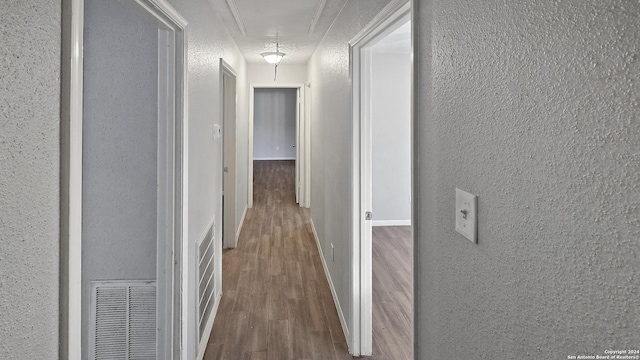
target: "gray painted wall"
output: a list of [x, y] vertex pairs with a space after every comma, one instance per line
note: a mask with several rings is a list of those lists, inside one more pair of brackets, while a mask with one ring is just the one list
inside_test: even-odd
[[[536, 0], [504, 2], [445, 0], [419, 3], [417, 14], [417, 100], [418, 112], [416, 198], [417, 345], [419, 359], [563, 359], [570, 355], [602, 355], [604, 350], [637, 348], [640, 343], [640, 244], [640, 125], [638, 95], [640, 91], [640, 4], [636, 1], [566, 1]], [[453, 211], [456, 186], [478, 195], [479, 243], [474, 245], [454, 231]]]
[[296, 145], [296, 122], [297, 100], [297, 89], [277, 88], [255, 88], [254, 101], [254, 160], [296, 159], [296, 148], [291, 145]]
[[158, 121], [157, 115], [158, 79], [158, 27], [130, 5], [113, 0], [85, 0], [84, 55], [83, 167], [83, 196], [82, 253], [83, 319], [83, 358], [87, 358], [91, 291], [90, 280], [115, 280], [156, 279], [157, 238], [157, 143]]
[[33, 1], [0, 1], [0, 100], [0, 353], [0, 357], [8, 359], [46, 359], [57, 358], [58, 349], [59, 179], [60, 88], [61, 1]]
[[407, 53], [390, 53], [374, 44], [372, 48], [371, 120], [372, 124], [372, 180], [373, 226], [378, 221], [410, 221], [411, 217], [411, 64], [410, 46]]
[[[355, 35], [387, 4], [389, 0], [349, 0], [309, 62], [309, 78], [312, 88], [312, 105], [311, 124], [312, 130], [311, 153], [312, 168], [311, 189], [311, 216], [337, 295], [339, 303], [347, 322], [349, 334], [353, 323], [351, 301], [351, 252], [350, 239], [351, 215], [350, 216], [351, 178], [350, 152], [351, 148], [351, 84], [349, 76], [349, 41]], [[335, 261], [331, 262], [331, 242], [335, 249]]]

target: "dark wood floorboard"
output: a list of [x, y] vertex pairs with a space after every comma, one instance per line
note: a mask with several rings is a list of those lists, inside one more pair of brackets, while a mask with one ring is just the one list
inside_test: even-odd
[[[223, 294], [204, 359], [245, 359], [252, 360], [351, 359], [341, 326], [312, 233], [308, 209], [301, 208], [295, 203], [294, 182], [295, 167], [293, 161], [254, 161], [254, 207], [248, 210], [236, 249], [223, 250]], [[374, 310], [374, 354], [370, 360], [385, 359], [389, 360], [410, 359], [412, 346], [411, 329], [412, 293], [410, 228], [398, 227], [375, 227], [374, 232], [373, 256]]]

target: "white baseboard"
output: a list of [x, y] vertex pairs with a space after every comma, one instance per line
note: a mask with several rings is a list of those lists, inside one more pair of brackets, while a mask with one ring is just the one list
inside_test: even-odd
[[296, 158], [294, 157], [264, 157], [258, 158], [254, 157], [253, 160], [265, 161], [274, 160], [296, 160]]
[[237, 246], [239, 238], [243, 225], [247, 213], [248, 207], [245, 203], [245, 207], [243, 213], [243, 214], [239, 223], [239, 225], [236, 231], [235, 237], [235, 241], [236, 245]]
[[411, 226], [411, 220], [372, 220], [372, 225], [373, 227], [382, 226]]
[[327, 266], [321, 246], [319, 240], [315, 226], [311, 218], [311, 225], [314, 237], [323, 266], [324, 270], [332, 295], [336, 309], [338, 314], [345, 338], [346, 342], [350, 345], [349, 336], [349, 332], [347, 324], [337, 296], [333, 282]]

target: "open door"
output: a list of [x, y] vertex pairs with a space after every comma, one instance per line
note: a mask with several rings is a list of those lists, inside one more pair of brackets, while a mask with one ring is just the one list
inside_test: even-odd
[[[372, 47], [411, 19], [411, 3], [400, 3], [386, 8], [369, 24], [351, 40], [350, 58], [351, 63], [353, 127], [352, 150], [352, 230], [353, 248], [352, 299], [354, 327], [350, 341], [350, 354], [358, 356], [372, 355], [373, 347], [373, 317], [372, 222], [376, 215], [373, 208], [373, 131], [373, 112]], [[392, 120], [395, 115], [387, 117]], [[410, 138], [405, 140], [410, 143]]]
[[228, 248], [235, 248], [237, 244], [236, 223], [236, 208], [237, 204], [236, 187], [236, 171], [237, 167], [236, 160], [236, 76], [230, 66], [221, 59], [222, 96], [223, 136], [223, 201], [223, 247]]
[[70, 53], [65, 52], [63, 66], [69, 75], [69, 109], [63, 103], [68, 119], [62, 138], [62, 169], [68, 170], [61, 174], [61, 201], [69, 207], [63, 210], [61, 225], [68, 237], [61, 237], [61, 273], [68, 274], [61, 287], [61, 358], [87, 359], [124, 356], [142, 358], [170, 359], [180, 357], [181, 305], [181, 258], [183, 222], [183, 182], [185, 70], [185, 20], [166, 3], [153, 0], [107, 1], [93, 0], [74, 0], [63, 16], [71, 21], [69, 37], [64, 36], [65, 47], [72, 47]]

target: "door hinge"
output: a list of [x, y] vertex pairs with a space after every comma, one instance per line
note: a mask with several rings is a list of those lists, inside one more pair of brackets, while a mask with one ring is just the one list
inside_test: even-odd
[[368, 211], [366, 212], [365, 213], [365, 220], [372, 220], [372, 212]]
[[223, 169], [223, 172], [228, 173], [228, 169], [229, 171], [228, 167], [225, 166]]

